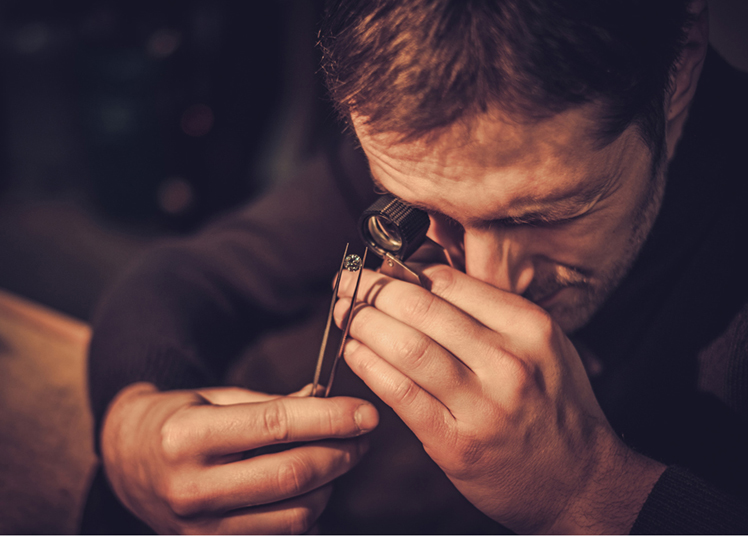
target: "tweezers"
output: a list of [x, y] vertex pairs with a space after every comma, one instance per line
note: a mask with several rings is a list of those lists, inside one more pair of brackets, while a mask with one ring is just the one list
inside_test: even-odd
[[[334, 287], [326, 324], [316, 366], [311, 395], [313, 397], [328, 397], [330, 393], [335, 376], [336, 369], [340, 359], [343, 354], [345, 344], [349, 331], [363, 269], [368, 251], [368, 246], [364, 251], [363, 257], [358, 264], [358, 268], [347, 267], [349, 244], [346, 244], [342, 260], [337, 275]], [[323, 395], [317, 393], [325, 356], [326, 349], [333, 316], [334, 309], [338, 296], [339, 285], [344, 267], [351, 271], [357, 271], [358, 273], [350, 307], [343, 325], [342, 335], [337, 352], [333, 361], [325, 391]]]

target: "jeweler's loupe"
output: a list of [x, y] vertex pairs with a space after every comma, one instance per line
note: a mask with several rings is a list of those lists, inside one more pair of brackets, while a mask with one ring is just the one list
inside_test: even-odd
[[379, 198], [367, 209], [362, 214], [359, 220], [359, 230], [361, 237], [368, 248], [384, 260], [380, 272], [395, 278], [422, 285], [420, 277], [405, 263], [420, 247], [419, 258], [425, 249], [421, 247], [425, 245], [430, 247], [428, 257], [418, 261], [445, 263], [451, 264], [444, 249], [426, 236], [430, 223], [429, 215], [424, 211], [413, 207], [391, 195], [384, 195]]
[[391, 195], [384, 195], [379, 198], [367, 209], [363, 212], [359, 220], [359, 230], [364, 243], [382, 258], [392, 256], [403, 262], [423, 244], [430, 224], [429, 216], [426, 212], [408, 205], [401, 200]]

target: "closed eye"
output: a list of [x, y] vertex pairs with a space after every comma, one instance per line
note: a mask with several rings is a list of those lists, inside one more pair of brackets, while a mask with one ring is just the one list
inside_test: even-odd
[[508, 217], [492, 221], [488, 224], [489, 226], [516, 227], [526, 226], [533, 227], [558, 227], [580, 219], [585, 216], [588, 212], [583, 213], [569, 217], [563, 218], [559, 218], [541, 214], [533, 214], [520, 217]]
[[[584, 212], [579, 214], [564, 218], [553, 217], [545, 214], [539, 213], [524, 215], [520, 217], [507, 217], [495, 220], [476, 222], [470, 224], [471, 227], [481, 229], [489, 229], [497, 227], [513, 228], [522, 227], [541, 227], [545, 228], [558, 227], [580, 219], [585, 216], [588, 212]], [[430, 215], [438, 220], [450, 228], [464, 232], [464, 227], [461, 223], [450, 217], [433, 211], [428, 211]]]
[[462, 232], [464, 229], [463, 225], [459, 223], [459, 222], [448, 216], [440, 214], [436, 215], [432, 214], [432, 216], [435, 216], [444, 223], [451, 228]]

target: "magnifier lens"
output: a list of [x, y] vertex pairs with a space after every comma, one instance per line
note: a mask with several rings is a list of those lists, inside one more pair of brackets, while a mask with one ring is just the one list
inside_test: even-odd
[[408, 205], [401, 200], [391, 195], [382, 195], [370, 207], [363, 211], [358, 223], [360, 234], [364, 242], [381, 258], [388, 254], [402, 261], [406, 260], [424, 242], [430, 222], [428, 214], [421, 210]]
[[402, 247], [403, 242], [399, 231], [393, 223], [386, 219], [380, 216], [371, 216], [367, 222], [367, 226], [371, 239], [381, 248], [386, 251], [393, 252], [399, 251]]

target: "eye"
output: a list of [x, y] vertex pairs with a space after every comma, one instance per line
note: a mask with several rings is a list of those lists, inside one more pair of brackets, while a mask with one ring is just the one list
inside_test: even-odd
[[457, 221], [447, 216], [441, 215], [436, 216], [442, 221], [450, 228], [457, 231], [464, 232], [464, 227]]
[[584, 217], [588, 213], [581, 214], [565, 218], [555, 218], [540, 216], [530, 216], [519, 218], [507, 218], [498, 220], [492, 223], [507, 228], [529, 227], [546, 228], [552, 228], [561, 227]]
[[588, 213], [583, 213], [581, 214], [566, 218], [551, 220], [540, 220], [533, 224], [538, 227], [549, 227], [547, 228], [561, 227], [581, 219]]
[[442, 229], [452, 235], [464, 233], [464, 227], [456, 220], [448, 216], [430, 211], [427, 212], [434, 223]]

